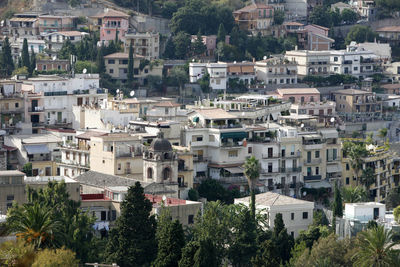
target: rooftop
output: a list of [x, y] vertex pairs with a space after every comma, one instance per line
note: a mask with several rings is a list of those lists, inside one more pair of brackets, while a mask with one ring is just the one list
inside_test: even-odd
[[[82, 184], [97, 187], [104, 188], [105, 186], [107, 187], [122, 186], [133, 186], [138, 180], [131, 179], [113, 175], [110, 175], [93, 171], [88, 171], [74, 178], [74, 180], [81, 183]], [[140, 181], [142, 184], [142, 186], [148, 185], [147, 184]]]
[[109, 10], [103, 13], [93, 16], [91, 17], [96, 18], [113, 17], [123, 17], [127, 18], [131, 17], [127, 14], [123, 12], [118, 11], [111, 9], [109, 9]]
[[371, 94], [371, 92], [363, 91], [364, 90], [352, 89], [346, 89], [342, 90], [338, 90], [333, 93], [336, 94], [341, 94], [352, 95], [367, 94]]
[[[118, 52], [117, 53], [113, 53], [103, 57], [106, 59], [127, 59], [129, 58], [129, 54], [128, 53]], [[137, 54], [135, 54], [134, 57], [137, 58], [143, 58], [145, 57]]]
[[46, 183], [46, 184], [50, 181], [55, 181], [59, 182], [63, 181], [66, 183], [76, 183], [78, 182], [68, 177], [62, 176], [31, 176], [29, 177], [25, 177], [24, 180], [25, 183], [30, 184], [38, 183], [39, 184]]
[[377, 32], [400, 32], [400, 26], [388, 26], [384, 27], [376, 29]]
[[234, 119], [237, 117], [233, 115], [222, 109], [216, 108], [211, 108], [207, 109], [205, 108], [203, 109], [195, 109], [194, 111], [201, 115], [202, 116], [206, 119]]
[[[257, 194], [256, 197], [256, 204], [259, 205], [271, 207], [272, 206], [280, 206], [297, 204], [300, 205], [307, 205], [312, 204], [313, 206], [313, 202], [302, 200], [272, 192], [265, 192], [267, 193]], [[235, 199], [235, 203], [237, 201], [241, 202], [250, 203], [250, 197], [243, 197], [245, 198], [241, 198]]]
[[173, 102], [168, 101], [166, 102], [161, 102], [154, 105], [156, 107], [180, 107], [181, 105], [177, 103], [173, 103]]
[[253, 3], [253, 4], [246, 6], [238, 10], [234, 11], [234, 13], [250, 12], [259, 9], [274, 9], [272, 8], [274, 7], [263, 4], [257, 3]]
[[86, 132], [82, 134], [76, 136], [76, 138], [90, 140], [91, 137], [97, 137], [106, 135], [109, 134], [105, 132], [89, 131], [87, 132]]
[[48, 143], [57, 143], [62, 141], [63, 140], [59, 137], [55, 135], [50, 133], [46, 133], [46, 134], [23, 135], [14, 135], [9, 137], [15, 139], [20, 139], [22, 144], [29, 144]]
[[17, 170], [3, 170], [1, 171], [0, 172], [0, 176], [25, 176], [25, 173], [22, 172]]
[[54, 32], [49, 34], [49, 35], [54, 34], [58, 34], [66, 36], [77, 36], [86, 35], [88, 34], [84, 32], [74, 31], [61, 31], [57, 32]]
[[293, 94], [320, 94], [320, 92], [315, 88], [287, 88], [283, 89], [277, 89], [277, 91], [280, 95]]

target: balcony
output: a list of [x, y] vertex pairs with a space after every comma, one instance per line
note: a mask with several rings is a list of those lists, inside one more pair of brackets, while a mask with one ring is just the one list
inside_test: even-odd
[[300, 158], [301, 156], [301, 151], [296, 151], [298, 152], [282, 153], [282, 157], [285, 158]]
[[301, 172], [302, 170], [302, 168], [300, 167], [295, 167], [293, 168], [280, 168], [280, 172], [283, 173], [292, 173]]
[[304, 165], [314, 165], [321, 164], [322, 161], [321, 158], [317, 158], [317, 159], [306, 160], [304, 161]]
[[194, 155], [193, 157], [193, 161], [196, 162], [206, 162], [208, 161], [207, 157], [205, 157], [201, 155]]
[[323, 148], [323, 144], [319, 143], [319, 144], [317, 143], [315, 144], [304, 144], [304, 149], [307, 150], [314, 150], [321, 149]]
[[42, 112], [46, 109], [42, 106], [35, 106], [37, 107], [32, 107], [30, 108], [30, 112]]
[[306, 175], [308, 176], [304, 176], [304, 181], [318, 181], [322, 179], [322, 176], [320, 175]]
[[272, 158], [270, 159], [276, 158], [280, 158], [280, 157], [279, 153], [274, 153], [276, 154], [262, 154], [262, 158], [264, 159], [268, 159]]

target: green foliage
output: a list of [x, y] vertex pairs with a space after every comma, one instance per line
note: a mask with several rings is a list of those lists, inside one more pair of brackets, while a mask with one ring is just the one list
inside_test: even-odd
[[296, 240], [296, 243], [304, 243], [307, 248], [311, 249], [314, 243], [314, 242], [318, 241], [320, 237], [324, 238], [330, 235], [331, 231], [329, 230], [328, 226], [314, 225], [310, 225], [308, 229], [300, 232], [300, 234]]
[[376, 179], [375, 178], [374, 170], [370, 167], [366, 167], [368, 168], [362, 170], [362, 175], [360, 176], [360, 180], [361, 184], [365, 186], [366, 189], [369, 189], [372, 184], [374, 184]]
[[36, 56], [34, 51], [32, 47], [31, 51], [30, 64], [29, 69], [29, 73], [31, 76], [34, 71], [36, 67]]
[[76, 55], [76, 52], [75, 45], [71, 43], [71, 42], [68, 38], [63, 44], [63, 45], [58, 53], [58, 58], [61, 59], [70, 59], [70, 55]]
[[73, 251], [65, 249], [58, 249], [54, 250], [50, 249], [44, 249], [46, 250], [39, 251], [33, 264], [32, 267], [52, 267], [56, 266], [63, 267], [71, 267], [75, 266], [77, 267], [79, 265], [79, 261], [75, 258], [75, 254]]
[[197, 190], [198, 190], [199, 196], [207, 199], [207, 201], [215, 201], [219, 200], [229, 204], [234, 202], [233, 201], [233, 197], [230, 192], [222, 186], [220, 182], [214, 179], [209, 178], [203, 181], [202, 181]]
[[278, 258], [276, 256], [278, 253], [274, 244], [271, 240], [265, 240], [259, 247], [256, 255], [252, 260], [251, 262], [253, 267], [274, 267], [279, 266], [280, 263]]
[[188, 196], [189, 200], [193, 201], [197, 201], [199, 198], [199, 194], [197, 190], [192, 188], [191, 188], [188, 193]]
[[27, 67], [23, 66], [24, 67], [20, 67], [14, 70], [12, 73], [13, 77], [15, 75], [29, 75], [29, 72]]
[[180, 59], [185, 59], [186, 57], [189, 53], [191, 45], [191, 42], [190, 35], [182, 31], [180, 32], [179, 32], [174, 36], [173, 40], [175, 51], [175, 58]]
[[342, 190], [342, 196], [344, 203], [351, 203], [364, 202], [368, 200], [366, 191], [363, 187], [357, 186], [355, 187], [343, 187]]
[[30, 61], [30, 57], [28, 47], [28, 43], [26, 38], [25, 37], [23, 41], [22, 54], [22, 66], [27, 68], [29, 70], [31, 68]]
[[185, 238], [182, 226], [177, 219], [173, 221], [170, 212], [167, 208], [163, 208], [159, 217], [157, 227], [156, 238], [158, 245], [157, 257], [152, 265], [155, 267], [169, 267], [178, 266], [178, 263], [181, 258], [181, 251], [185, 244]]
[[8, 76], [12, 74], [14, 70], [14, 64], [11, 53], [11, 48], [8, 37], [7, 36], [4, 40], [3, 45], [1, 52], [1, 55], [0, 60], [1, 58], [0, 64], [3, 71], [2, 74], [5, 74], [3, 75]]
[[367, 231], [369, 229], [376, 228], [378, 226], [377, 222], [373, 220], [369, 220], [366, 226]]
[[219, 26], [217, 36], [217, 43], [221, 42], [225, 43], [226, 34], [226, 30], [225, 29], [224, 24], [221, 23]]
[[28, 245], [22, 240], [15, 241], [7, 241], [1, 244], [0, 245], [0, 266], [13, 266], [26, 267], [31, 266], [35, 259], [35, 249], [33, 245]]
[[277, 213], [274, 220], [274, 226], [272, 234], [272, 240], [276, 249], [278, 252], [279, 257], [279, 261], [285, 263], [289, 261], [291, 251], [294, 245], [294, 241], [292, 236], [288, 235], [286, 227], [285, 227], [281, 213]]
[[398, 207], [394, 208], [393, 213], [394, 217], [397, 223], [398, 222], [399, 224], [400, 220], [400, 206], [396, 206]]
[[197, 80], [197, 82], [200, 86], [201, 89], [203, 93], [208, 93], [210, 90], [210, 76], [208, 72], [206, 72], [201, 78]]
[[75, 73], [83, 73], [83, 69], [86, 69], [87, 71], [87, 73], [98, 73], [98, 70], [96, 65], [95, 62], [87, 61], [77, 61], [75, 64]]
[[328, 226], [329, 224], [329, 222], [325, 214], [322, 210], [315, 210], [313, 216], [313, 225], [316, 226]]
[[389, 210], [393, 209], [398, 206], [400, 205], [400, 187], [396, 187], [389, 190], [388, 194], [385, 199], [386, 208]]
[[175, 58], [175, 45], [172, 37], [168, 39], [166, 43], [165, 49], [163, 54], [163, 58], [167, 59], [171, 59]]
[[381, 9], [381, 11], [386, 12], [390, 14], [392, 14], [395, 12], [400, 11], [400, 2], [396, 0], [376, 0], [375, 4], [376, 2], [377, 7]]
[[255, 200], [255, 186], [258, 179], [260, 175], [260, 169], [261, 169], [259, 161], [253, 156], [249, 157], [251, 158], [246, 159], [244, 166], [244, 174], [247, 178], [250, 191], [251, 195], [251, 204], [250, 202], [252, 216], [254, 219], [255, 213], [256, 215], [255, 208], [256, 210], [255, 205], [256, 205]]
[[206, 53], [207, 49], [206, 45], [203, 43], [203, 39], [200, 31], [199, 31], [196, 37], [196, 39], [195, 41], [191, 43], [191, 54], [196, 57], [198, 57]]
[[357, 82], [357, 78], [351, 75], [337, 74], [336, 74], [326, 77], [311, 75], [305, 76], [302, 80], [302, 82], [306, 83], [313, 86], [336, 86], [342, 84], [349, 84]]
[[333, 213], [333, 217], [342, 217], [343, 215], [343, 206], [341, 193], [339, 188], [338, 187], [337, 183], [335, 183], [334, 192], [334, 201], [332, 207]]
[[388, 129], [386, 128], [381, 128], [379, 131], [378, 135], [381, 139], [385, 139], [386, 138], [388, 133]]
[[346, 8], [346, 9], [343, 10], [341, 14], [341, 20], [347, 24], [352, 24], [356, 23], [360, 16], [356, 12], [351, 9]]
[[229, 92], [234, 93], [242, 93], [247, 92], [247, 87], [245, 83], [242, 79], [236, 78], [229, 78], [228, 80], [228, 84]]
[[370, 27], [366, 26], [358, 25], [356, 25], [351, 28], [345, 39], [347, 45], [348, 44], [352, 41], [356, 41], [358, 43], [362, 43], [367, 41], [369, 42], [373, 42], [376, 37], [377, 39], [378, 35], [373, 31], [372, 31]]
[[22, 173], [23, 171], [26, 175], [26, 176], [30, 177], [28, 176], [32, 176], [32, 164], [33, 163], [29, 162], [25, 164], [24, 165], [22, 169]]
[[283, 24], [285, 18], [285, 14], [284, 11], [277, 9], [274, 12], [274, 16], [273, 20], [275, 25], [279, 25]]
[[99, 71], [100, 75], [105, 73], [106, 71], [104, 56], [104, 49], [105, 49], [103, 45], [102, 45], [97, 54], [96, 64], [98, 68], [98, 73]]
[[156, 223], [154, 215], [150, 215], [152, 208], [152, 203], [145, 197], [143, 188], [139, 182], [136, 182], [135, 186], [130, 186], [121, 207], [121, 215], [117, 219], [115, 228], [110, 233], [110, 240], [106, 248], [107, 261], [111, 263], [116, 262], [121, 266], [148, 266], [154, 259], [156, 255], [157, 245], [155, 237]]

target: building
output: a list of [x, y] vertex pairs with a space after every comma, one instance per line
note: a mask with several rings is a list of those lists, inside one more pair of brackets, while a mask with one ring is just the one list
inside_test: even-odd
[[227, 63], [227, 67], [228, 83], [229, 85], [229, 80], [232, 79], [236, 80], [239, 82], [241, 81], [247, 86], [254, 83], [256, 79], [255, 64], [252, 62], [234, 62], [232, 63]]
[[40, 34], [45, 33], [54, 32], [67, 31], [71, 31], [75, 29], [76, 29], [77, 23], [77, 17], [73, 16], [51, 15], [40, 15], [39, 18], [39, 30]]
[[273, 22], [274, 12], [274, 8], [271, 6], [259, 3], [254, 3], [244, 7], [240, 9], [233, 12], [234, 19], [236, 24], [238, 25], [241, 30], [249, 31], [253, 33], [261, 33], [265, 32], [268, 28], [272, 26]]
[[167, 102], [161, 102], [154, 105], [153, 106], [150, 110], [147, 110], [147, 114], [146, 119], [149, 121], [170, 121], [181, 122], [182, 124], [187, 122], [187, 113], [188, 111], [184, 109], [181, 109], [181, 104], [174, 103], [169, 101]]
[[147, 60], [151, 60], [158, 59], [160, 54], [160, 38], [159, 33], [151, 32], [127, 32], [125, 35], [125, 52], [128, 53], [131, 43], [135, 54], [142, 56]]
[[392, 79], [393, 82], [395, 82], [399, 83], [400, 81], [400, 62], [390, 62], [387, 67], [384, 69], [383, 74], [391, 79]]
[[352, 116], [353, 115], [357, 116], [357, 113], [372, 116], [376, 113], [379, 115], [382, 111], [382, 102], [378, 98], [375, 93], [361, 90], [353, 89], [345, 89], [343, 90], [338, 90], [333, 93], [336, 104], [336, 110], [339, 114], [346, 115], [347, 114]]
[[[215, 51], [217, 47], [217, 36], [215, 35], [203, 35], [202, 38], [203, 43], [206, 47], [206, 51], [204, 55], [202, 55], [203, 57], [210, 58], [215, 58]], [[197, 39], [197, 35], [192, 35], [191, 38], [191, 42], [194, 43]], [[231, 36], [227, 35], [225, 37], [225, 44], [229, 44], [230, 37]]]
[[56, 32], [52, 32], [48, 34], [43, 38], [46, 42], [46, 48], [51, 51], [54, 52], [58, 52], [62, 47], [64, 43], [68, 40], [72, 43], [76, 43], [81, 41], [84, 37], [85, 36], [89, 35], [89, 34], [85, 32], [73, 31], [60, 31]]
[[9, 134], [15, 134], [22, 131], [22, 124], [25, 120], [24, 111], [24, 106], [25, 102], [24, 100], [24, 96], [21, 91], [21, 84], [11, 80], [2, 80], [0, 83], [0, 121], [1, 129], [5, 130]]
[[[122, 53], [118, 52], [105, 56], [104, 59], [105, 59], [106, 73], [110, 75], [112, 79], [119, 80], [125, 84], [128, 79], [128, 69], [129, 53]], [[141, 65], [145, 58], [143, 56], [136, 54], [134, 57], [134, 73], [133, 77], [135, 81], [139, 82], [141, 84], [147, 84], [147, 76], [150, 75], [157, 76], [161, 77], [163, 65], [161, 61], [153, 61], [148, 64], [142, 69]]]
[[55, 71], [59, 71], [66, 72], [70, 71], [70, 65], [69, 60], [53, 59], [41, 59], [36, 61], [36, 70], [40, 72], [45, 72], [49, 71], [50, 72]]
[[287, 13], [288, 17], [293, 19], [300, 20], [304, 20], [308, 15], [308, 9], [311, 1], [309, 0], [285, 0], [283, 2], [285, 13]]
[[331, 10], [334, 11], [337, 9], [339, 10], [339, 13], [341, 13], [346, 9], [350, 9], [351, 11], [352, 7], [352, 6], [346, 3], [341, 2], [337, 2], [337, 3], [331, 5]]
[[226, 90], [227, 86], [227, 63], [221, 62], [215, 63], [189, 63], [189, 79], [191, 83], [196, 83], [198, 79], [201, 79], [207, 72], [210, 76], [210, 87], [214, 90]]
[[400, 85], [399, 83], [395, 84], [396, 83], [392, 84], [384, 84], [380, 86], [383, 90], [383, 94], [394, 95], [400, 95]]
[[395, 47], [399, 45], [400, 43], [400, 26], [385, 26], [387, 27], [383, 27], [376, 29], [376, 31], [381, 39], [384, 41], [385, 41], [391, 45], [393, 47]]
[[315, 88], [287, 88], [283, 89], [278, 89], [276, 90], [279, 96], [282, 100], [289, 101], [292, 103], [302, 103], [319, 102], [320, 100], [320, 92]]
[[38, 15], [36, 14], [14, 14], [14, 16], [8, 20], [8, 28], [9, 34], [16, 38], [34, 38], [38, 35], [39, 35]]
[[[24, 39], [22, 38], [16, 38], [18, 39], [10, 40], [11, 52], [14, 62], [18, 62], [22, 54], [23, 43]], [[28, 39], [27, 38], [29, 54], [33, 50], [35, 54], [43, 53], [46, 47], [45, 42], [44, 40], [38, 39]]]
[[275, 57], [267, 59], [260, 61], [255, 62], [255, 69], [257, 77], [257, 80], [262, 82], [265, 84], [273, 84], [277, 85], [288, 84], [297, 84], [297, 67], [296, 62], [280, 57]]
[[298, 75], [302, 77], [309, 75], [328, 75], [330, 71], [330, 50], [320, 51], [298, 50], [286, 51], [285, 57], [290, 61], [297, 63], [297, 67]]
[[[274, 225], [274, 221], [277, 214], [281, 212], [283, 221], [288, 232], [292, 237], [297, 238], [301, 231], [308, 229], [308, 226], [312, 224], [313, 220], [314, 203], [308, 201], [297, 199], [279, 194], [270, 192], [259, 194], [256, 195], [256, 208], [259, 212], [268, 214], [268, 228], [273, 229]], [[241, 198], [235, 199], [234, 203], [239, 204], [250, 205], [250, 197]]]
[[129, 28], [129, 20], [130, 16], [125, 13], [118, 11], [110, 9], [106, 9], [104, 13], [91, 17], [92, 19], [97, 20], [95, 24], [100, 26], [100, 42], [103, 42], [103, 44], [108, 44], [108, 41], [115, 40], [117, 35], [119, 40], [125, 40], [125, 35]]
[[365, 202], [363, 203], [346, 203], [345, 206], [344, 217], [347, 219], [360, 221], [362, 223], [367, 223], [372, 220], [379, 220], [383, 221], [385, 218], [386, 208], [385, 204], [374, 202]]

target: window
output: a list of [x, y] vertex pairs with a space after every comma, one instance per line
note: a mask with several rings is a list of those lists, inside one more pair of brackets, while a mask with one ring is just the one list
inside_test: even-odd
[[320, 151], [315, 151], [315, 158], [320, 158]]
[[113, 200], [117, 200], [115, 201], [119, 200], [119, 193], [113, 193]]
[[303, 212], [303, 219], [308, 219], [308, 212]]
[[228, 152], [228, 157], [238, 157], [238, 151], [236, 150], [232, 150]]
[[109, 59], [108, 62], [108, 64], [115, 64], [115, 60], [113, 59]]
[[147, 68], [144, 70], [144, 73], [148, 74], [147, 73], [149, 72]]
[[248, 147], [248, 154], [251, 154], [252, 152], [252, 147]]
[[112, 70], [111, 68], [109, 71], [110, 74], [113, 74], [114, 72], [113, 68]]
[[318, 175], [319, 175], [319, 167], [316, 167], [315, 170], [315, 174]]
[[118, 170], [121, 170], [121, 163], [118, 163]]
[[291, 233], [290, 233], [292, 237], [293, 239], [294, 237], [294, 232], [292, 230]]
[[194, 222], [194, 215], [189, 215], [188, 218], [188, 224], [193, 224]]
[[106, 211], [101, 211], [101, 221], [105, 221], [106, 219]]
[[350, 164], [346, 163], [346, 170], [349, 170], [349, 165]]
[[107, 34], [111, 34], [111, 31], [109, 30], [107, 30]]
[[354, 71], [358, 71], [358, 67], [354, 67]]
[[116, 220], [116, 210], [112, 210], [111, 213], [111, 220], [114, 221]]
[[15, 108], [18, 108], [19, 107], [19, 103], [15, 103]]
[[13, 201], [14, 199], [14, 195], [7, 195], [7, 201]]
[[337, 62], [338, 61], [338, 57], [334, 57], [334, 62]]
[[349, 177], [346, 177], [346, 185], [349, 185]]
[[294, 220], [294, 213], [291, 213], [291, 220]]
[[70, 159], [70, 152], [66, 152], [66, 159]]
[[148, 168], [147, 171], [147, 177], [148, 179], [152, 179], [153, 177], [153, 169], [152, 168]]
[[198, 136], [194, 135], [193, 137], [192, 135], [192, 142], [199, 142], [203, 141], [203, 136]]

